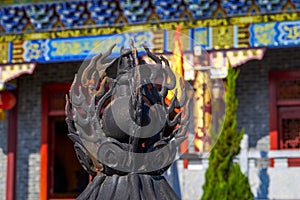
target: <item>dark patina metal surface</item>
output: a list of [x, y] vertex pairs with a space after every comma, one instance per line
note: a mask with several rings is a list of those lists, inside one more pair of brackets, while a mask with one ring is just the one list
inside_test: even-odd
[[89, 174], [93, 176], [93, 180], [77, 199], [101, 199], [105, 200], [118, 199], [179, 199], [162, 175], [175, 160], [178, 146], [185, 138], [185, 133], [188, 126], [188, 113], [182, 114], [181, 108], [188, 105], [185, 88], [181, 80], [179, 79], [181, 94], [179, 99], [175, 90], [172, 99], [167, 100], [167, 94], [176, 87], [176, 77], [170, 68], [168, 60], [163, 57], [158, 57], [144, 47], [146, 53], [154, 62], [150, 64], [139, 57], [136, 49], [131, 41], [129, 49], [121, 48], [119, 57], [108, 62], [107, 58], [115, 46], [110, 47], [106, 53], [94, 56], [86, 67], [82, 66], [75, 77], [70, 90], [70, 94], [67, 98], [66, 111], [69, 136], [72, 140], [80, 163]]

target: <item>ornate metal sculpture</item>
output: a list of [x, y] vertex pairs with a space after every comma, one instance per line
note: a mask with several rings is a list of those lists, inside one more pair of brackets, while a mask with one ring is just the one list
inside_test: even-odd
[[66, 120], [69, 130], [69, 136], [73, 142], [79, 161], [86, 171], [93, 176], [93, 180], [78, 198], [79, 199], [179, 199], [162, 175], [174, 161], [179, 144], [185, 139], [185, 135], [188, 125], [188, 113], [182, 114], [181, 108], [188, 105], [184, 84], [180, 84], [182, 93], [181, 98], [177, 98], [177, 91], [170, 101], [166, 100], [167, 93], [175, 88], [176, 78], [169, 65], [168, 60], [163, 57], [158, 57], [152, 53], [144, 46], [146, 53], [156, 64], [150, 64], [138, 57], [138, 53], [131, 40], [130, 49], [121, 48], [119, 57], [109, 62], [104, 61], [111, 53], [115, 45], [109, 48], [106, 53], [97, 55], [92, 58], [88, 66], [80, 68], [74, 79], [66, 105]]

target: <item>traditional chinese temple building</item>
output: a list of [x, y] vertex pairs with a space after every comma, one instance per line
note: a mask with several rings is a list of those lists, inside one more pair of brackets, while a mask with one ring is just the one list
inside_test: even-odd
[[[86, 0], [55, 1], [25, 0], [3, 0], [0, 5], [0, 117], [0, 199], [14, 200], [29, 199], [74, 199], [88, 183], [89, 178], [78, 162], [71, 142], [67, 136], [67, 127], [65, 121], [65, 97], [76, 72], [84, 60], [97, 53], [106, 51], [107, 47], [118, 41], [120, 46], [112, 51], [112, 56], [117, 56], [121, 45], [126, 45], [131, 37], [138, 48], [145, 43], [154, 51], [161, 53], [172, 52], [174, 44], [174, 31], [179, 25], [184, 39], [183, 45], [185, 78], [205, 100], [209, 85], [203, 79], [212, 83], [211, 87], [217, 86], [225, 78], [229, 63], [240, 70], [236, 94], [240, 102], [237, 115], [239, 129], [244, 128], [247, 135], [242, 142], [242, 149], [238, 160], [244, 173], [248, 175], [252, 191], [256, 199], [300, 199], [300, 58], [300, 2], [296, 0], [273, 1], [255, 0], [232, 1], [178, 0], [161, 1], [127, 0], [114, 1]], [[189, 148], [189, 164], [184, 169], [182, 163], [178, 162], [181, 199], [197, 199], [201, 197], [207, 158], [202, 158], [201, 154], [205, 149], [206, 121], [210, 114], [206, 100], [200, 103], [195, 101], [194, 108], [195, 120], [189, 138], [195, 138], [195, 147]]]

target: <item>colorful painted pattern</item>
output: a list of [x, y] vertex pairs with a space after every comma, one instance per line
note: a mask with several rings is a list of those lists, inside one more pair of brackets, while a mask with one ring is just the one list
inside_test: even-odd
[[115, 35], [103, 35], [96, 37], [81, 37], [62, 39], [31, 40], [24, 42], [23, 46], [24, 48], [24, 52], [23, 57], [25, 62], [49, 62], [71, 60], [83, 60], [99, 53], [107, 51], [107, 47], [109, 47], [116, 43], [118, 45], [113, 50], [110, 56], [118, 56], [121, 46], [128, 47], [129, 42], [130, 38], [134, 40], [136, 48], [139, 49], [143, 49], [142, 45], [144, 44], [152, 49], [164, 49], [163, 36], [162, 31], [158, 32], [142, 32], [130, 33]]
[[[300, 8], [300, 4], [295, 1], [288, 1], [284, 3], [261, 1], [243, 1], [239, 2], [233, 1], [223, 1], [219, 3], [212, 1], [194, 0], [178, 1], [170, 0], [162, 2], [154, 0], [140, 6], [139, 1], [131, 2], [122, 0], [109, 2], [91, 1], [78, 1], [52, 2], [35, 4], [13, 5], [0, 8], [0, 63], [39, 62], [47, 62], [81, 60], [88, 56], [90, 50], [97, 46], [99, 51], [104, 51], [99, 47], [112, 44], [111, 36], [116, 35], [113, 40], [121, 45], [125, 44], [129, 37], [133, 37], [137, 44], [145, 43], [154, 50], [171, 52], [173, 48], [173, 36], [172, 31], [165, 31], [175, 29], [181, 24], [183, 39], [183, 51], [190, 52], [199, 49], [212, 50], [238, 48], [295, 46], [300, 43], [300, 13], [296, 13]], [[236, 16], [236, 10], [245, 16]], [[275, 13], [282, 11], [293, 11], [284, 13]], [[136, 24], [144, 21], [147, 24]], [[254, 14], [246, 16], [247, 12]], [[217, 16], [221, 18], [211, 18]], [[1, 32], [6, 34], [1, 36]], [[113, 24], [118, 26], [109, 26]], [[98, 45], [101, 41], [102, 45]]]
[[49, 1], [45, 2], [40, 0], [23, 0], [19, 1], [13, 0], [5, 0], [0, 7], [0, 33], [8, 34], [12, 34], [24, 32], [51, 31], [79, 28], [119, 25], [125, 24], [127, 25], [153, 23], [159, 23], [173, 21], [189, 21], [233, 17], [238, 17], [248, 15], [255, 15], [259, 16], [269, 14], [300, 11], [300, 1], [294, 0], [284, 1], [246, 0], [240, 1], [226, 0], [222, 1], [208, 0], [169, 0], [165, 1], [155, 0], [148, 1], [136, 0], [103, 1], [99, 0], [90, 1], [86, 0], [74, 1], [76, 0], [66, 1]]
[[249, 42], [250, 40], [250, 46], [257, 47], [267, 46], [271, 47], [290, 46], [296, 46], [300, 44], [300, 21], [287, 21], [287, 22], [265, 23], [253, 24], [249, 26], [250, 37]]
[[211, 143], [210, 132], [211, 118], [212, 120], [211, 111], [211, 92], [209, 87], [209, 83], [210, 79], [209, 74], [207, 71], [198, 71], [196, 75], [194, 84], [194, 88], [196, 88], [194, 95], [194, 106], [193, 104], [194, 112], [194, 130], [195, 136], [194, 143], [195, 151], [198, 152], [209, 152], [211, 149], [212, 144]]
[[[94, 55], [98, 52], [106, 51], [103, 47], [111, 46], [114, 43], [119, 43], [112, 55], [117, 55], [121, 46], [126, 46], [130, 38], [133, 38], [137, 47], [142, 49], [142, 44], [145, 44], [158, 53], [167, 52], [172, 52], [173, 47], [174, 35], [172, 31], [158, 29], [154, 30], [148, 29], [148, 31], [140, 31], [142, 29], [135, 29], [139, 31], [128, 32], [117, 34], [99, 34], [96, 36], [82, 36], [81, 34], [88, 33], [77, 30], [57, 32], [55, 37], [37, 39], [33, 36], [41, 37], [44, 34], [36, 35], [24, 35], [27, 40], [13, 40], [13, 42], [0, 42], [0, 63], [37, 62], [50, 62], [63, 61], [82, 60], [89, 56]], [[202, 27], [186, 29], [182, 31], [181, 38], [183, 42], [183, 48], [184, 52], [194, 52], [198, 49], [213, 50], [238, 48], [277, 47], [296, 46], [300, 44], [300, 21], [283, 21], [281, 22], [253, 23], [253, 24], [241, 26], [237, 25], [210, 27]], [[48, 36], [54, 36], [50, 32]]]
[[11, 43], [0, 43], [0, 63], [6, 63], [10, 60], [9, 58], [10, 54], [9, 56], [10, 52], [10, 48], [9, 48]]
[[18, 77], [23, 74], [32, 74], [36, 66], [36, 63], [23, 63], [21, 64], [8, 64], [0, 65], [0, 91], [4, 89], [5, 85], [5, 83], [14, 79]]

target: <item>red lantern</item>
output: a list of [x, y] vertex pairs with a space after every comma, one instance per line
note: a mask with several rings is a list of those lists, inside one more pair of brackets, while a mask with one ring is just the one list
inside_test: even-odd
[[0, 109], [6, 110], [10, 110], [11, 109], [15, 106], [16, 102], [16, 98], [15, 95], [8, 91], [1, 91], [0, 94]]

